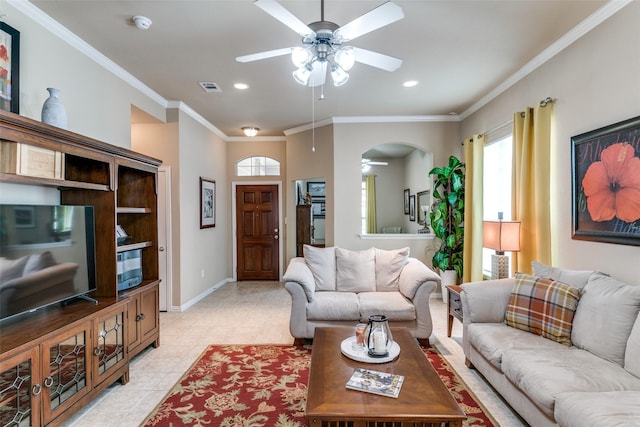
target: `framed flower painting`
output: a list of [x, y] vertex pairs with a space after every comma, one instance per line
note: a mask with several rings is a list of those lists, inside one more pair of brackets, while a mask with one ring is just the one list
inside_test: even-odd
[[640, 246], [640, 116], [572, 137], [572, 195], [573, 239], [623, 244]]
[[0, 109], [18, 114], [19, 112], [19, 66], [20, 62], [19, 57], [20, 37], [20, 33], [15, 29], [4, 22], [0, 22]]

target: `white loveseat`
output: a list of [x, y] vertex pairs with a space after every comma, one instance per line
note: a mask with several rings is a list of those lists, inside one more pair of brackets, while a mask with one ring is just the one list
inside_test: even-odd
[[[461, 298], [463, 307], [463, 346], [468, 365], [475, 367], [519, 414], [529, 425], [574, 427], [595, 426], [640, 426], [640, 286], [626, 284], [599, 272], [563, 270], [534, 263], [534, 275], [518, 275], [514, 278], [462, 284]], [[548, 284], [545, 293], [531, 294], [536, 297], [529, 299], [522, 295], [527, 283]], [[536, 319], [543, 319], [532, 313], [544, 306], [544, 319], [556, 326], [547, 325], [542, 330], [524, 331], [528, 326], [536, 326]], [[554, 310], [573, 305], [575, 312], [557, 322], [562, 316]], [[562, 287], [574, 296], [559, 296]], [[517, 327], [509, 326], [513, 320], [519, 320]], [[563, 323], [561, 334], [556, 327]], [[573, 285], [569, 289], [562, 283]]]
[[361, 251], [352, 251], [338, 247], [320, 248], [304, 245], [304, 257], [292, 258], [284, 275], [285, 285], [292, 299], [290, 331], [297, 343], [313, 337], [316, 326], [354, 326], [359, 322], [367, 322], [370, 314], [383, 314], [387, 316], [391, 326], [407, 327], [415, 337], [426, 345], [432, 331], [432, 322], [429, 305], [430, 295], [440, 282], [440, 277], [419, 260], [410, 257], [409, 248], [388, 251], [375, 248]]

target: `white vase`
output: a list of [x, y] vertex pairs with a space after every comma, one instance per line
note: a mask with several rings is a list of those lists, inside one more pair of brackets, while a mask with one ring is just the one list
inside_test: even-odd
[[455, 270], [440, 271], [441, 283], [441, 289], [443, 301], [444, 303], [448, 303], [448, 294], [446, 286], [453, 285], [457, 285], [457, 274]]
[[53, 88], [46, 88], [50, 95], [45, 101], [42, 108], [41, 118], [41, 122], [64, 129], [67, 127], [67, 115], [64, 106], [58, 97], [60, 90]]

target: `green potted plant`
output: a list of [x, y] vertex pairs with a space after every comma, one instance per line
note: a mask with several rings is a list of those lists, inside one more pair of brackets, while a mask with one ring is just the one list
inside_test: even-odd
[[[432, 259], [432, 265], [441, 271], [443, 290], [443, 298], [446, 302], [446, 285], [455, 284], [458, 277], [462, 277], [463, 265], [464, 215], [464, 195], [465, 165], [456, 156], [450, 156], [447, 166], [433, 168], [428, 174], [434, 176], [433, 192], [434, 202], [430, 214], [431, 226], [436, 237], [440, 239], [440, 244]], [[452, 275], [455, 271], [456, 278], [445, 280], [445, 275]]]

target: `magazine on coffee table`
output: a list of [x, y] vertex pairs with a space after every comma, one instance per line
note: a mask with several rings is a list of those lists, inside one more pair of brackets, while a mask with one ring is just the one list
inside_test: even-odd
[[389, 397], [397, 398], [404, 380], [404, 376], [386, 373], [362, 368], [356, 368], [353, 374], [345, 386], [349, 389], [367, 392]]

